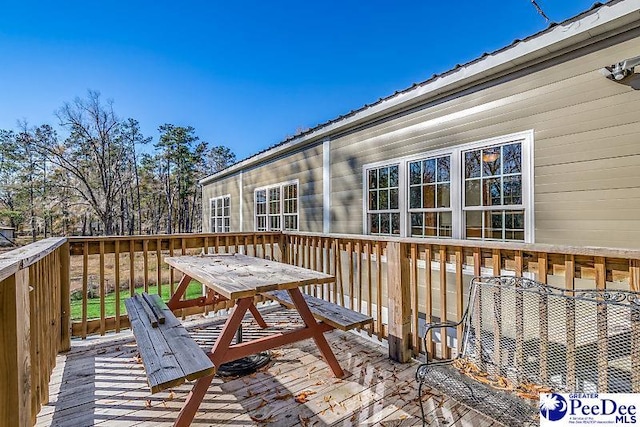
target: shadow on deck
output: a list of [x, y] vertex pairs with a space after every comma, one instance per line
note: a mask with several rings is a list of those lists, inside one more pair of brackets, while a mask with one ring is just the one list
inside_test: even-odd
[[[421, 425], [415, 379], [416, 363], [400, 364], [389, 360], [386, 348], [363, 337], [339, 331], [331, 331], [326, 336], [346, 374], [344, 379], [336, 379], [322, 359], [313, 341], [309, 340], [275, 350], [270, 363], [257, 373], [237, 378], [215, 378], [192, 425], [281, 426], [408, 426]], [[137, 348], [130, 333], [82, 341], [74, 341], [70, 352], [59, 356], [50, 384], [50, 403], [42, 408], [37, 421], [37, 426], [88, 426], [92, 425], [117, 426], [171, 426], [193, 385], [185, 384], [172, 390], [150, 395], [143, 368], [137, 356]], [[494, 421], [450, 399], [435, 390], [427, 391], [424, 396], [429, 426], [484, 426], [495, 425]], [[190, 332], [203, 348], [210, 347], [225, 320], [202, 319], [188, 323]], [[271, 309], [263, 312], [269, 327], [266, 331], [289, 329], [301, 323], [296, 313], [282, 309]], [[259, 336], [263, 333], [248, 316], [244, 323], [244, 337]], [[293, 398], [303, 392], [307, 394], [307, 403], [298, 403]]]

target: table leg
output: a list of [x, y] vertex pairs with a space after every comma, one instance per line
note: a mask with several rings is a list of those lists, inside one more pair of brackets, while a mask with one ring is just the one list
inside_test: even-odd
[[174, 309], [176, 308], [176, 304], [180, 301], [186, 290], [188, 286], [191, 281], [191, 277], [187, 275], [183, 275], [183, 276], [179, 283], [178, 287], [173, 295], [168, 302], [167, 305], [169, 308]]
[[253, 303], [249, 306], [249, 310], [253, 316], [259, 326], [264, 329], [268, 326], [264, 320], [261, 314], [255, 305]]
[[289, 293], [302, 319], [308, 328], [313, 330], [313, 337], [317, 346], [336, 377], [343, 377], [344, 373], [332, 350], [324, 336], [324, 331], [320, 328], [318, 323], [310, 310], [298, 287], [293, 289], [289, 289]]
[[181, 410], [174, 424], [175, 427], [186, 427], [190, 426], [201, 403], [208, 390], [213, 378], [213, 374], [209, 376], [202, 377], [197, 380], [192, 390], [187, 397], [184, 407]]

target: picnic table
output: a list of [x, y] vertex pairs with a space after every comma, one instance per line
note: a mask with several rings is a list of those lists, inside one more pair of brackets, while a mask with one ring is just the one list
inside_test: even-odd
[[[131, 321], [152, 391], [158, 391], [185, 381], [198, 378], [176, 420], [175, 426], [186, 426], [190, 425], [208, 389], [217, 368], [224, 364], [247, 356], [307, 339], [313, 338], [320, 352], [336, 377], [342, 377], [344, 373], [323, 334], [335, 328], [348, 329], [359, 327], [371, 322], [373, 318], [350, 310], [327, 301], [302, 294], [300, 286], [328, 283], [334, 280], [333, 276], [304, 268], [239, 254], [217, 254], [211, 255], [166, 257], [165, 261], [176, 270], [184, 274], [175, 293], [165, 307], [150, 297], [131, 298], [128, 303], [137, 315]], [[185, 336], [172, 313], [174, 309], [211, 304], [225, 300], [235, 301], [233, 312], [227, 319], [209, 354], [184, 344]], [[261, 328], [268, 326], [254, 304], [254, 297], [261, 294], [296, 310], [304, 322], [304, 326], [287, 332], [274, 331], [271, 335], [231, 345], [234, 336], [247, 312], [251, 313]], [[206, 296], [188, 300], [182, 299], [191, 280], [196, 280], [206, 286]], [[164, 343], [159, 350], [147, 344], [158, 340]], [[166, 371], [174, 371], [177, 364], [183, 370], [171, 376], [165, 375]], [[183, 368], [182, 358], [188, 361]], [[174, 341], [173, 336], [178, 336], [180, 341]], [[171, 358], [167, 358], [167, 348], [170, 354]], [[147, 302], [150, 307], [141, 307]]]

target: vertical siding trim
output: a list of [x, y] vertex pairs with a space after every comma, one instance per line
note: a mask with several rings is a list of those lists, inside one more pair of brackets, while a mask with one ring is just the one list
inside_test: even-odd
[[244, 192], [243, 175], [243, 171], [241, 170], [238, 176], [239, 186], [239, 204], [238, 202], [239, 210], [239, 220], [240, 224], [239, 231], [242, 232], [244, 231], [244, 219], [243, 215], [244, 201]]
[[329, 137], [323, 141], [322, 151], [323, 149], [323, 233], [328, 235], [331, 231], [331, 178], [331, 155], [330, 150], [331, 146]]

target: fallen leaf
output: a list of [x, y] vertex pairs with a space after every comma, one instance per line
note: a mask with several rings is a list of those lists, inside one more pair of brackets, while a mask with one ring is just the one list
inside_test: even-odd
[[306, 403], [308, 400], [308, 396], [309, 396], [316, 393], [315, 391], [307, 390], [304, 391], [299, 393], [295, 396], [295, 401], [298, 403]]
[[253, 409], [256, 410], [265, 406], [268, 402], [263, 398], [261, 398], [261, 401], [256, 408]]
[[147, 408], [151, 407], [152, 402], [150, 402], [152, 401], [148, 399], [145, 401], [145, 405]]
[[330, 401], [332, 396], [331, 395], [327, 395], [325, 396], [324, 397], [324, 402], [328, 402]]
[[281, 395], [279, 394], [274, 397], [275, 400], [286, 400], [294, 396], [290, 393], [286, 393]]
[[309, 425], [309, 418], [302, 417], [302, 415], [300, 415], [298, 416], [302, 427], [308, 427]]

